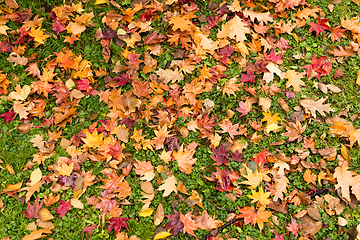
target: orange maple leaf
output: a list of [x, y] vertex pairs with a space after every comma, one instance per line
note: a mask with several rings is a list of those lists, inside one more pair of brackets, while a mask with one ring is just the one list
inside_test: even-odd
[[263, 228], [263, 224], [266, 222], [269, 222], [268, 218], [272, 215], [272, 213], [264, 210], [265, 208], [266, 207], [261, 207], [256, 213], [253, 206], [249, 207], [245, 207], [241, 209], [239, 209], [240, 214], [237, 216], [244, 219], [244, 225], [251, 223], [251, 225], [255, 225], [257, 223], [260, 229], [260, 232]]
[[191, 19], [197, 17], [193, 14], [195, 13], [190, 13], [190, 14], [174, 16], [169, 19], [169, 25], [173, 25], [172, 28], [175, 31], [179, 29], [182, 31], [189, 31], [191, 32], [195, 30], [196, 29], [194, 24], [191, 21]]
[[193, 158], [193, 154], [195, 153], [195, 149], [194, 148], [191, 152], [187, 149], [186, 148], [184, 152], [184, 148], [182, 144], [176, 153], [174, 150], [172, 154], [176, 161], [177, 159], [179, 170], [187, 174], [190, 174], [192, 170], [192, 165], [194, 165], [197, 160], [197, 158]]
[[198, 227], [196, 223], [192, 218], [192, 211], [184, 215], [181, 212], [180, 215], [180, 221], [184, 224], [183, 233], [188, 233], [193, 236], [197, 239], [198, 239], [196, 235], [195, 235], [193, 231], [198, 229]]
[[34, 37], [34, 41], [35, 41], [41, 44], [44, 44], [46, 39], [51, 36], [47, 35], [44, 35], [44, 30], [41, 29], [41, 26], [39, 26], [36, 30], [33, 26], [31, 29], [29, 35], [32, 37]]

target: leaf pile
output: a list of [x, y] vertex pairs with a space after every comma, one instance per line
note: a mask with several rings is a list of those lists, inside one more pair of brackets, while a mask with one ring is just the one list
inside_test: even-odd
[[[103, 228], [117, 239], [142, 239], [142, 235], [135, 235], [136, 223], [144, 218], [153, 218], [153, 229], [148, 229], [155, 240], [178, 235], [182, 238], [230, 239], [220, 231], [232, 223], [240, 227], [251, 225], [278, 239], [290, 238], [313, 239], [321, 229], [328, 228], [321, 216], [344, 216], [344, 208], [354, 208], [360, 198], [360, 175], [351, 170], [351, 150], [360, 146], [360, 129], [353, 123], [359, 115], [348, 116], [348, 111], [340, 113], [328, 102], [332, 96], [345, 90], [322, 81], [326, 77], [341, 77], [341, 69], [334, 69], [342, 59], [359, 53], [359, 22], [357, 18], [343, 18], [339, 26], [331, 25], [324, 11], [306, 1], [243, 1], [213, 2], [176, 0], [156, 1], [143, 0], [120, 4], [113, 1], [84, 1], [52, 6], [43, 18], [34, 14], [34, 9], [21, 7], [13, 0], [1, 7], [1, 50], [10, 65], [21, 70], [21, 74], [3, 71], [0, 75], [0, 92], [2, 99], [11, 108], [1, 114], [4, 124], [18, 120], [17, 132], [25, 134], [33, 129], [45, 129], [41, 134], [35, 134], [30, 141], [37, 152], [22, 170], [31, 172], [29, 178], [3, 186], [1, 193], [20, 201], [26, 209], [22, 212], [31, 222], [26, 229], [29, 233], [22, 239], [36, 239], [51, 235], [56, 227], [51, 220], [72, 214], [74, 209], [91, 208], [100, 214], [100, 220], [86, 225], [79, 234], [89, 236]], [[304, 40], [294, 32], [301, 29], [314, 36], [349, 45], [330, 48], [324, 56], [312, 55], [308, 60], [305, 55], [292, 53], [295, 44]], [[82, 107], [90, 99], [107, 110], [91, 114], [88, 120], [92, 122], [70, 136], [69, 131], [86, 109]], [[316, 88], [329, 94], [327, 98], [302, 95], [302, 91]], [[83, 42], [90, 37], [98, 52], [82, 52]], [[39, 57], [43, 49], [52, 48], [59, 39], [63, 45], [45, 58]], [[345, 218], [339, 217], [339, 234], [347, 235], [350, 231]], [[308, 130], [314, 123], [324, 125], [329, 134]], [[344, 144], [331, 147], [318, 143], [337, 139]], [[4, 160], [8, 174], [16, 174], [11, 165]], [[229, 204], [237, 208], [223, 210]], [[188, 182], [195, 176], [198, 182]], [[221, 201], [214, 198], [221, 195]]]

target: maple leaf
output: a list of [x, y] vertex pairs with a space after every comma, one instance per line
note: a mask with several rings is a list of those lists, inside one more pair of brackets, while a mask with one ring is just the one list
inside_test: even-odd
[[92, 235], [92, 231], [97, 228], [97, 224], [92, 224], [94, 225], [88, 226], [83, 228], [82, 233], [86, 232], [90, 235], [90, 239]]
[[221, 169], [217, 167], [217, 172], [213, 172], [211, 175], [212, 178], [216, 179], [217, 185], [216, 189], [220, 191], [229, 191], [233, 190], [233, 186], [232, 182], [236, 182], [238, 179], [239, 175], [232, 170], [230, 171], [225, 170], [221, 170]]
[[262, 173], [260, 173], [257, 169], [253, 172], [252, 170], [247, 167], [246, 168], [246, 173], [247, 174], [241, 175], [247, 179], [247, 180], [240, 183], [250, 185], [249, 189], [254, 189], [263, 181], [263, 177]]
[[302, 139], [302, 135], [301, 134], [305, 131], [306, 127], [306, 124], [303, 128], [298, 120], [296, 120], [296, 124], [292, 122], [288, 122], [288, 125], [290, 126], [286, 126], [286, 128], [287, 132], [282, 134], [282, 136], [290, 137], [289, 138], [289, 142], [293, 141], [297, 139], [299, 143]]
[[183, 223], [180, 219], [180, 216], [178, 212], [174, 209], [174, 214], [170, 215], [165, 215], [165, 217], [170, 221], [164, 225], [167, 230], [170, 229], [171, 229], [171, 234], [175, 236], [180, 232], [183, 233], [184, 224]]
[[192, 165], [194, 165], [197, 160], [197, 158], [193, 158], [193, 154], [195, 153], [195, 150], [191, 151], [184, 150], [183, 143], [178, 150], [177, 152], [173, 151], [172, 155], [176, 160], [178, 162], [179, 170], [187, 174], [190, 174], [192, 170]]
[[38, 218], [40, 209], [42, 208], [43, 204], [43, 199], [40, 203], [38, 197], [32, 206], [30, 203], [31, 202], [28, 202], [27, 207], [27, 211], [23, 211], [24, 215], [28, 218]]
[[261, 207], [256, 213], [253, 206], [249, 207], [245, 207], [241, 209], [239, 209], [240, 214], [237, 216], [244, 219], [244, 225], [251, 223], [251, 225], [255, 225], [257, 223], [260, 229], [260, 232], [263, 228], [263, 224], [266, 222], [269, 222], [268, 218], [272, 215], [272, 213], [264, 210], [265, 208], [266, 207]]
[[291, 218], [291, 223], [288, 223], [287, 227], [286, 225], [286, 229], [290, 231], [292, 235], [296, 237], [298, 236], [298, 232], [301, 226], [301, 225], [298, 224], [296, 220], [292, 217]]
[[239, 87], [240, 85], [241, 84], [236, 84], [236, 79], [230, 79], [230, 80], [226, 82], [223, 88], [223, 94], [225, 94], [226, 93], [229, 98], [231, 94], [232, 95], [236, 96], [236, 92], [240, 91]]
[[341, 25], [340, 25], [336, 27], [331, 29], [331, 32], [330, 37], [332, 42], [336, 41], [341, 42], [340, 38], [343, 37], [347, 37], [342, 33], [346, 30], [344, 29], [340, 29], [341, 27]]
[[70, 200], [67, 202], [63, 200], [59, 200], [60, 206], [54, 209], [58, 214], [60, 214], [59, 216], [60, 218], [64, 216], [72, 207], [71, 203], [70, 203], [71, 201]]
[[257, 76], [252, 73], [254, 72], [249, 71], [248, 70], [246, 74], [241, 73], [241, 76], [240, 81], [243, 82], [249, 82], [253, 83], [255, 82], [254, 80], [256, 77]]
[[169, 196], [172, 193], [170, 192], [174, 192], [177, 193], [177, 189], [176, 184], [177, 186], [177, 180], [175, 176], [173, 175], [171, 176], [170, 176], [166, 179], [163, 181], [161, 186], [159, 186], [158, 190], [161, 191], [161, 190], [165, 190], [163, 194], [163, 197]]
[[329, 30], [332, 28], [325, 24], [330, 20], [328, 19], [322, 19], [318, 18], [316, 23], [308, 23], [311, 27], [310, 26], [309, 33], [310, 33], [314, 31], [316, 32], [316, 38], [321, 31], [325, 37], [325, 35], [324, 30]]
[[312, 72], [313, 71], [314, 71], [319, 75], [315, 76], [320, 80], [320, 77], [325, 75], [329, 73], [331, 71], [332, 67], [331, 63], [327, 62], [325, 56], [317, 58], [316, 59], [316, 54], [314, 54], [311, 61], [311, 64], [302, 67], [307, 69], [307, 76], [309, 77]]
[[246, 100], [245, 102], [240, 102], [239, 100], [239, 108], [234, 109], [241, 113], [241, 116], [240, 117], [247, 115], [252, 109], [252, 104], [250, 100]]
[[212, 159], [216, 161], [216, 163], [218, 166], [223, 164], [228, 165], [229, 165], [229, 161], [230, 161], [228, 156], [229, 146], [225, 149], [223, 145], [220, 145], [218, 148], [218, 149], [211, 147], [212, 151], [215, 156], [210, 156]]
[[189, 31], [191, 32], [195, 30], [195, 26], [191, 21], [191, 19], [196, 17], [197, 16], [193, 14], [195, 13], [190, 13], [190, 14], [174, 16], [169, 19], [169, 25], [173, 25], [172, 28], [175, 31], [179, 29], [182, 31]]
[[41, 44], [45, 44], [45, 40], [49, 37], [51, 36], [48, 35], [44, 35], [44, 30], [41, 29], [41, 26], [40, 26], [36, 29], [33, 27], [31, 27], [31, 29], [29, 33], [30, 36], [34, 38], [34, 42], [35, 41]]
[[263, 150], [259, 153], [257, 155], [254, 160], [258, 165], [260, 162], [265, 163], [267, 162], [266, 157], [267, 156], [271, 155], [271, 153], [267, 152], [268, 148], [267, 148]]
[[284, 237], [287, 233], [284, 233], [280, 235], [276, 232], [274, 232], [275, 234], [275, 238], [272, 238], [272, 240], [285, 240]]
[[292, 70], [288, 70], [286, 73], [285, 78], [289, 79], [286, 84], [286, 88], [288, 88], [291, 86], [293, 86], [295, 92], [300, 92], [301, 90], [300, 86], [306, 86], [305, 82], [304, 82], [300, 79], [303, 78], [305, 74], [303, 73], [297, 73], [296, 71]]
[[99, 147], [102, 141], [103, 141], [104, 133], [98, 134], [97, 130], [95, 129], [91, 134], [90, 131], [86, 131], [85, 134], [86, 134], [86, 138], [82, 138], [82, 139], [87, 147], [91, 148], [92, 147]]
[[7, 112], [0, 115], [0, 117], [4, 118], [3, 124], [4, 123], [8, 123], [6, 122], [12, 121], [14, 120], [14, 116], [17, 114], [11, 110]]
[[251, 189], [251, 191], [252, 195], [245, 195], [248, 197], [252, 199], [252, 202], [250, 203], [257, 203], [259, 207], [260, 206], [265, 206], [271, 202], [269, 199], [268, 199], [271, 193], [262, 191], [264, 190], [260, 186], [259, 192], [257, 192]]
[[319, 100], [315, 101], [310, 99], [306, 99], [300, 100], [300, 105], [304, 107], [307, 110], [305, 111], [310, 111], [311, 115], [315, 118], [316, 118], [316, 111], [317, 111], [323, 116], [325, 116], [325, 112], [329, 113], [335, 110], [330, 107], [330, 104], [322, 104], [328, 99], [326, 98], [320, 98]]
[[349, 167], [344, 164], [341, 166], [336, 167], [333, 176], [337, 181], [337, 184], [335, 185], [335, 189], [340, 189], [341, 191], [342, 198], [343, 198], [350, 202], [351, 201], [350, 196], [350, 188], [352, 188], [352, 192], [356, 197], [359, 201], [360, 199], [360, 175], [358, 175], [354, 172], [352, 171], [348, 171]]
[[232, 123], [230, 120], [225, 120], [218, 124], [223, 131], [220, 133], [227, 133], [229, 134], [231, 139], [233, 139], [235, 135], [240, 135], [240, 134], [237, 130], [239, 127], [239, 123], [238, 123], [234, 125]]
[[37, 65], [37, 63], [29, 63], [29, 67], [24, 70], [29, 72], [27, 74], [27, 75], [32, 74], [33, 77], [38, 76], [36, 77], [40, 77], [40, 71]]
[[61, 32], [65, 31], [66, 29], [60, 22], [55, 19], [53, 23], [52, 24], [52, 31], [53, 29], [55, 33], [58, 34]]
[[260, 121], [262, 122], [266, 121], [267, 123], [265, 128], [267, 128], [273, 124], [277, 125], [278, 121], [282, 121], [281, 120], [278, 116], [278, 113], [277, 113], [273, 115], [272, 115], [270, 111], [268, 113], [264, 112], [263, 111], [264, 118]]
[[192, 218], [192, 211], [184, 215], [181, 212], [180, 215], [180, 221], [184, 224], [183, 231], [184, 235], [186, 233], [188, 233], [193, 236], [197, 239], [198, 239], [196, 235], [195, 235], [193, 231], [198, 229], [198, 226], [197, 226], [195, 221]]
[[239, 151], [237, 150], [233, 153], [231, 152], [230, 154], [234, 161], [238, 162], [242, 162], [243, 153], [239, 153]]
[[307, 169], [304, 174], [303, 177], [305, 181], [309, 184], [311, 183], [315, 183], [316, 181], [316, 175], [311, 173], [311, 170], [309, 169]]
[[238, 42], [243, 42], [247, 39], [246, 38], [245, 34], [249, 34], [251, 30], [247, 27], [244, 26], [246, 25], [242, 22], [241, 18], [236, 15], [234, 15], [236, 16], [226, 23], [222, 25], [222, 30], [221, 30], [217, 33], [217, 37], [220, 38], [226, 38], [228, 37], [237, 41]]
[[122, 227], [125, 227], [127, 230], [128, 228], [128, 227], [126, 223], [130, 218], [113, 217], [108, 220], [110, 222], [107, 233], [108, 232], [110, 232], [113, 228], [117, 234], [118, 234]]

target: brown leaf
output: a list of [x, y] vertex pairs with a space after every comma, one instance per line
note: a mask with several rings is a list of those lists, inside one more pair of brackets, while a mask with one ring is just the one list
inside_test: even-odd
[[22, 65], [23, 66], [27, 64], [28, 63], [28, 59], [24, 57], [22, 57], [18, 54], [14, 52], [12, 52], [7, 59], [10, 62], [14, 63], [14, 66], [18, 65]]
[[164, 210], [162, 205], [161, 202], [158, 206], [156, 211], [154, 215], [154, 223], [156, 226], [160, 224], [161, 224], [162, 220], [163, 222], [164, 216]]
[[309, 216], [305, 215], [305, 216], [300, 218], [299, 220], [301, 221], [302, 226], [301, 231], [301, 235], [303, 236], [307, 236], [311, 237], [315, 235], [322, 227], [322, 224], [323, 223], [312, 220]]
[[346, 45], [344, 49], [342, 46], [338, 45], [339, 50], [334, 47], [333, 51], [329, 50], [327, 51], [337, 57], [348, 57], [353, 55], [354, 53], [354, 51], [352, 47], [347, 47]]
[[335, 110], [330, 107], [330, 104], [322, 104], [328, 99], [326, 98], [322, 98], [318, 100], [317, 101], [309, 99], [300, 100], [300, 105], [304, 107], [306, 111], [310, 111], [311, 115], [315, 118], [316, 118], [316, 111], [317, 111], [323, 116], [325, 116], [325, 112], [329, 113]]
[[285, 110], [287, 113], [289, 111], [289, 107], [286, 101], [282, 98], [278, 98], [277, 102], [280, 104], [281, 108]]

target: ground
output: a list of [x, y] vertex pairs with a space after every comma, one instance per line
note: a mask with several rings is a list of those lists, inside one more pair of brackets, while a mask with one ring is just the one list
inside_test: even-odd
[[14, 0], [6, 0], [0, 4], [0, 98], [0, 177], [0, 239], [154, 239], [357, 239], [360, 222], [360, 212], [357, 207], [360, 196], [360, 118], [360, 53], [360, 39], [359, 0], [312, 1], [308, 0], [234, 1], [150, 0], [122, 1], [91, 0], [77, 1], [38, 1], [18, 3]]

